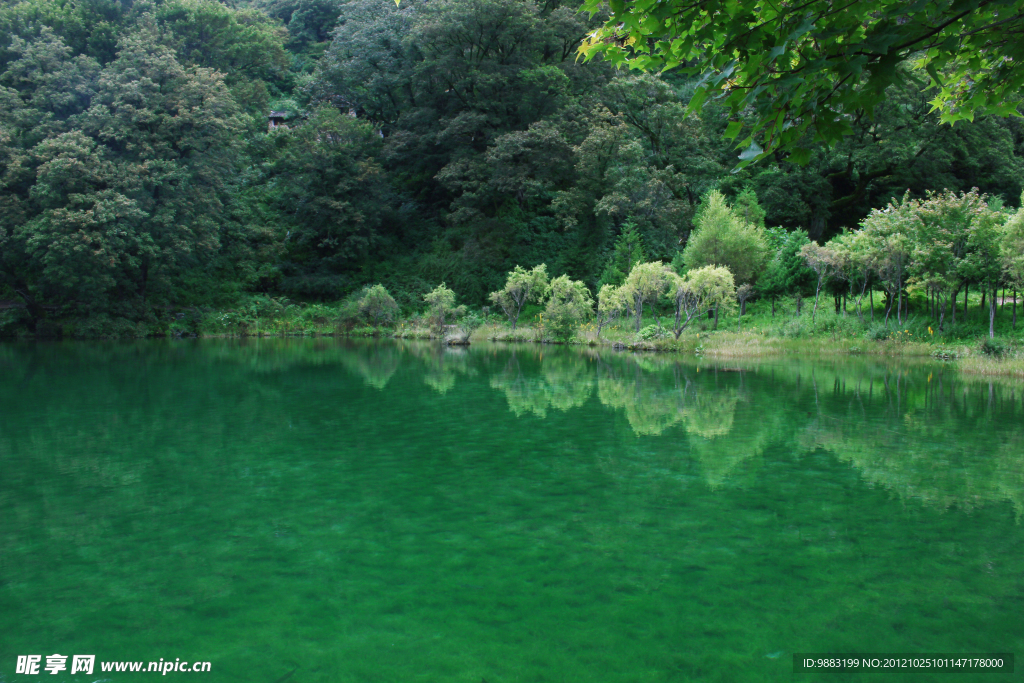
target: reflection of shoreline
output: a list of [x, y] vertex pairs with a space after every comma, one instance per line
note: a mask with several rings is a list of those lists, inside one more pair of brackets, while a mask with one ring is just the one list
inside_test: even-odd
[[550, 356], [545, 360], [539, 358], [540, 372], [530, 377], [523, 369], [524, 361], [513, 351], [503, 369], [491, 375], [490, 386], [504, 393], [509, 409], [518, 417], [530, 412], [540, 418], [546, 417], [548, 409], [555, 409], [564, 412], [583, 406], [592, 395], [594, 379], [587, 360], [582, 357], [573, 358], [562, 355]]
[[[940, 509], [956, 508], [969, 511], [986, 504], [1006, 502], [1013, 506], [1018, 520], [1024, 518], [1024, 439], [1020, 433], [1007, 434], [1001, 444], [999, 435], [981, 436], [974, 440], [936, 440], [937, 420], [925, 421], [918, 411], [911, 410], [901, 415], [886, 415], [868, 427], [857, 427], [840, 420], [821, 420], [808, 425], [800, 440], [802, 446], [809, 449], [820, 448], [853, 467], [864, 480], [888, 490], [902, 498], [916, 500]], [[947, 423], [977, 421], [975, 415], [948, 416]]]
[[[949, 366], [911, 366], [854, 359], [809, 363], [775, 359], [768, 362], [686, 360], [666, 355], [622, 353], [607, 349], [493, 344], [453, 350], [430, 342], [291, 339], [276, 340], [0, 345], [0, 363], [10, 370], [0, 378], [0, 413], [14, 415], [34, 404], [45, 416], [46, 430], [0, 431], [0, 451], [47, 453], [56, 467], [95, 472], [99, 482], [130, 482], [146, 475], [135, 460], [110, 455], [118, 450], [109, 439], [119, 425], [133, 425], [128, 443], [141, 453], [156, 450], [183, 430], [204, 442], [228, 439], [225, 427], [205, 423], [198, 397], [216, 387], [209, 399], [242, 407], [237, 419], [269, 433], [311, 420], [308, 414], [292, 413], [287, 398], [298, 387], [331, 395], [346, 374], [387, 400], [410, 391], [410, 380], [435, 394], [457, 399], [462, 386], [483, 384], [503, 397], [507, 410], [517, 417], [551, 418], [554, 413], [612, 410], [636, 437], [663, 439], [683, 457], [692, 456], [711, 485], [723, 485], [772, 446], [803, 454], [820, 448], [857, 470], [866, 482], [935, 507], [973, 509], [985, 504], [1009, 502], [1024, 519], [1024, 396], [1017, 385], [964, 380]], [[117, 404], [118, 412], [74, 432], [68, 431], [76, 411]], [[63, 389], [68, 378], [89, 389], [88, 396]], [[72, 449], [74, 443], [95, 443], [97, 447]], [[203, 377], [217, 375], [208, 388]], [[414, 392], [413, 402], [430, 395]], [[335, 415], [323, 418], [346, 423]]]
[[[685, 365], [664, 356], [620, 354], [589, 350], [579, 355], [592, 361], [593, 375], [582, 373], [584, 366], [567, 364], [564, 356], [550, 353], [540, 361], [541, 371], [530, 375], [516, 362], [515, 374], [492, 375], [492, 387], [504, 390], [511, 412], [545, 417], [555, 387], [579, 386], [580, 400], [559, 407], [563, 410], [584, 405], [595, 377], [599, 403], [624, 415], [634, 435], [655, 437], [672, 434], [673, 427], [681, 439], [679, 448], [699, 461], [706, 480], [714, 487], [725, 483], [742, 462], [760, 456], [770, 443], [783, 443], [807, 452], [821, 447], [857, 469], [867, 481], [932, 506], [971, 509], [985, 503], [1008, 501], [1024, 517], [1024, 437], [1015, 427], [1014, 415], [1024, 413], [1016, 388], [961, 380], [946, 373], [914, 371], [891, 364], [852, 363], [802, 364], [790, 362], [739, 366], [733, 360], [725, 370], [710, 362]], [[982, 423], [995, 421], [1003, 435], [997, 436]], [[1009, 409], [1010, 420], [996, 420], [994, 413]], [[969, 433], [966, 440], [957, 431]]]

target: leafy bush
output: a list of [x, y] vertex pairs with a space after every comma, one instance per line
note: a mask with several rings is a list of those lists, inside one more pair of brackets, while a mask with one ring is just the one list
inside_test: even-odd
[[797, 338], [801, 337], [807, 334], [810, 321], [802, 318], [795, 318], [785, 322], [782, 326], [780, 332], [784, 337]]
[[1007, 351], [1007, 347], [1005, 343], [998, 339], [985, 339], [982, 343], [980, 349], [985, 355], [992, 356], [1003, 356]]
[[959, 320], [956, 325], [949, 325], [949, 317], [947, 314], [946, 327], [940, 334], [943, 339], [952, 340], [963, 340], [975, 338], [987, 333], [987, 320], [984, 326], [976, 322], [963, 322]]
[[829, 310], [819, 310], [816, 318], [811, 323], [811, 332], [818, 334], [827, 334], [835, 338], [842, 336], [852, 336], [859, 330], [860, 324], [856, 317], [848, 315], [844, 316], [835, 313]]
[[914, 341], [914, 335], [909, 329], [905, 328], [899, 329], [891, 330], [888, 339], [889, 342], [894, 344], [901, 345], [909, 342]]
[[650, 341], [656, 339], [664, 338], [668, 336], [666, 332], [657, 325], [648, 325], [643, 327], [637, 335], [637, 339], [641, 341]]
[[297, 312], [297, 307], [284, 297], [271, 297], [267, 295], [258, 295], [249, 299], [247, 303], [240, 308], [240, 312], [252, 317], [266, 320], [282, 318], [288, 314]]
[[456, 297], [455, 292], [447, 287], [444, 282], [423, 297], [428, 306], [428, 317], [432, 329], [443, 336], [447, 321], [453, 321], [466, 313], [466, 305], [455, 306]]
[[106, 314], [100, 313], [76, 322], [73, 331], [73, 336], [78, 338], [93, 339], [131, 339], [144, 337], [146, 331], [145, 326], [140, 330], [137, 324], [127, 319], [118, 317], [112, 318]]
[[543, 299], [546, 293], [548, 277], [545, 264], [541, 264], [528, 271], [518, 265], [509, 273], [503, 289], [489, 293], [489, 300], [505, 312], [514, 333], [523, 308], [529, 301], [539, 301]]
[[20, 331], [26, 330], [29, 317], [25, 309], [9, 309], [0, 311], [0, 337], [15, 336]]
[[550, 281], [549, 295], [543, 318], [549, 325], [554, 337], [559, 340], [568, 341], [575, 334], [576, 328], [593, 310], [593, 302], [589, 291], [583, 282], [571, 280], [568, 276], [564, 275]]
[[870, 325], [865, 333], [865, 338], [876, 341], [885, 341], [889, 339], [891, 331], [884, 323], [877, 323]]
[[474, 312], [472, 312], [465, 315], [460, 321], [459, 325], [467, 335], [470, 334], [483, 325], [487, 323], [487, 318]]
[[358, 309], [374, 327], [379, 327], [382, 322], [391, 322], [396, 318], [399, 312], [399, 305], [383, 285], [377, 284], [363, 289], [358, 301]]

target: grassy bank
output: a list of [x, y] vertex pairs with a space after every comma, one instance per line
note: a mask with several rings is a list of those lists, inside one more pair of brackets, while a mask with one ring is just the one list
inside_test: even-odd
[[[677, 353], [721, 359], [787, 356], [818, 357], [849, 355], [932, 358], [953, 363], [963, 374], [1024, 377], [1024, 331], [1014, 326], [1012, 302], [1001, 302], [997, 309], [995, 339], [988, 338], [988, 310], [972, 297], [966, 316], [960, 309], [956, 325], [947, 323], [942, 330], [926, 315], [914, 313], [899, 323], [892, 317], [886, 322], [884, 308], [836, 311], [830, 299], [814, 313], [812, 301], [805, 300], [799, 308], [795, 301], [777, 302], [774, 311], [769, 301], [752, 302], [742, 317], [732, 313], [716, 321], [704, 318], [694, 321], [677, 339], [671, 330], [673, 320], [666, 308], [647, 311], [637, 331], [634, 319], [621, 318], [599, 328], [593, 320], [577, 326], [569, 337], [559, 339], [546, 327], [540, 308], [525, 310], [515, 331], [505, 318], [485, 308], [472, 311], [441, 330], [434, 328], [423, 314], [407, 315], [396, 321], [373, 327], [346, 302], [331, 304], [302, 304], [260, 295], [230, 310], [192, 309], [169, 311], [164, 317], [139, 322], [99, 315], [88, 319], [52, 320], [35, 338], [122, 339], [156, 337], [275, 337], [280, 336], [351, 337], [392, 337], [406, 339], [440, 339], [453, 344], [489, 341], [579, 344], [593, 346], [613, 346], [631, 350]], [[7, 337], [32, 337], [26, 329], [8, 324], [0, 329]]]

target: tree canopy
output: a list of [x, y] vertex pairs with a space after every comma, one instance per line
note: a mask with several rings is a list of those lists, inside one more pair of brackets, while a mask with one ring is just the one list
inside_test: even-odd
[[[546, 263], [545, 279], [562, 277], [558, 303], [543, 319], [577, 320], [583, 285], [601, 307], [592, 314], [599, 330], [627, 307], [627, 278], [637, 265], [659, 262], [694, 271], [708, 265], [728, 267], [741, 300], [753, 290], [770, 299], [814, 294], [816, 279], [800, 253], [810, 239], [835, 251], [835, 276], [821, 287], [870, 299], [881, 288], [899, 321], [903, 302], [924, 288], [950, 310], [958, 292], [1021, 282], [1021, 219], [1007, 223], [1005, 239], [980, 223], [961, 226], [968, 205], [1009, 217], [1024, 189], [1024, 119], [985, 115], [949, 127], [931, 110], [928, 68], [913, 63], [928, 51], [903, 48], [893, 78], [866, 117], [862, 99], [878, 66], [871, 54], [801, 65], [800, 60], [841, 40], [823, 31], [862, 3], [825, 15], [773, 57], [764, 48], [765, 92], [785, 105], [781, 125], [806, 123], [793, 99], [813, 100], [816, 78], [841, 62], [861, 71], [847, 79], [854, 100], [830, 99], [812, 112], [852, 131], [830, 147], [815, 141], [815, 119], [794, 144], [809, 150], [806, 159], [779, 146], [769, 161], [728, 173], [735, 163], [734, 141], [749, 137], [760, 119], [756, 102], [737, 111], [729, 98], [745, 88], [743, 54], [756, 61], [754, 38], [796, 22], [797, 9], [764, 10], [762, 23], [743, 24], [742, 5], [704, 4], [718, 13], [695, 28], [745, 26], [732, 76], [716, 83], [700, 67], [716, 53], [703, 53], [663, 73], [615, 71], [613, 58], [577, 59], [579, 41], [601, 33], [607, 14], [587, 16], [566, 0], [404, 0], [400, 6], [376, 0], [7, 0], [0, 3], [0, 323], [0, 336], [40, 329], [67, 335], [96, 318], [143, 335], [210, 312], [343, 301], [353, 310], [372, 284], [384, 287], [404, 314], [424, 309], [424, 296], [443, 281], [466, 306], [499, 305], [519, 325], [551, 302], [546, 288], [524, 290], [512, 273]], [[860, 38], [913, 30], [945, 7], [908, 5], [906, 22], [893, 6], [879, 5]], [[908, 193], [914, 215], [908, 241], [879, 228], [857, 230], [873, 212]], [[1002, 4], [978, 6], [1006, 23], [960, 38], [967, 43], [1017, 26]], [[648, 313], [667, 308], [667, 283], [639, 302]], [[624, 49], [622, 64], [644, 54], [612, 41], [599, 49]], [[960, 62], [932, 65], [945, 84]], [[822, 9], [814, 2], [803, 6], [800, 22]], [[636, 18], [639, 3], [611, 7]], [[993, 42], [989, 57], [1017, 49]], [[394, 311], [365, 314], [380, 325]], [[947, 232], [962, 237], [946, 251]], [[765, 127], [751, 141], [764, 145]]]
[[[710, 99], [720, 99], [733, 115], [723, 134], [741, 147], [740, 166], [783, 150], [793, 162], [806, 163], [811, 157], [810, 141], [833, 145], [853, 130], [854, 120], [865, 112], [870, 117], [892, 84], [907, 81], [936, 91], [930, 104], [941, 112], [942, 121], [951, 123], [980, 114], [1015, 115], [1024, 81], [1024, 70], [1019, 65], [1024, 57], [1024, 9], [1014, 0], [856, 0], [838, 5], [828, 0], [778, 4], [769, 0], [633, 0], [610, 0], [607, 20], [583, 42], [579, 52], [589, 60], [600, 54], [613, 63], [647, 71], [677, 70], [700, 79], [689, 104], [694, 111]], [[603, 0], [585, 0], [582, 8], [593, 16], [605, 10]], [[900, 68], [909, 59], [912, 69]]]

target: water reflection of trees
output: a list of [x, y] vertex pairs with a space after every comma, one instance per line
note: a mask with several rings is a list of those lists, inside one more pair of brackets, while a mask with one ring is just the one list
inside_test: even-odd
[[681, 422], [684, 414], [684, 393], [688, 381], [676, 367], [667, 373], [645, 371], [637, 362], [621, 362], [617, 359], [604, 358], [599, 361], [597, 368], [598, 398], [603, 405], [623, 412], [632, 430], [638, 435], [660, 435], [667, 429]]
[[[656, 593], [680, 581], [701, 581], [721, 570], [723, 582], [736, 579], [734, 551], [767, 567], [791, 551], [799, 557], [791, 584], [803, 582], [801, 567], [823, 559], [822, 548], [840, 547], [825, 534], [843, 523], [813, 487], [826, 479], [848, 485], [855, 477], [838, 476], [847, 465], [870, 484], [941, 508], [1013, 504], [1021, 512], [1024, 477], [1019, 387], [965, 383], [947, 373], [866, 365], [750, 364], [724, 367], [677, 357], [489, 347], [451, 354], [435, 345], [400, 346], [302, 340], [278, 344], [201, 344], [0, 346], [0, 583], [17, 588], [8, 626], [49, 633], [53, 595], [89, 595], [65, 610], [64, 623], [90, 623], [103, 611], [132, 633], [165, 633], [151, 605], [169, 605], [184, 634], [220, 613], [232, 615], [229, 625], [265, 617], [252, 596], [324, 595], [322, 576], [343, 584], [354, 574], [382, 577], [379, 592], [398, 584], [429, 590], [453, 565], [479, 577], [482, 554], [427, 574], [408, 558], [455, 556], [496, 543], [498, 563], [518, 536], [525, 553], [567, 547], [566, 563], [548, 563], [561, 574], [585, 563], [631, 594]], [[996, 538], [964, 531], [960, 554], [981, 556]], [[892, 565], [861, 560], [860, 547], [848, 551], [866, 577]], [[384, 563], [410, 569], [385, 586]], [[782, 533], [789, 524], [799, 525], [804, 539], [822, 537], [822, 546]], [[853, 512], [880, 496], [849, 496]], [[446, 379], [444, 401], [424, 377]], [[880, 501], [884, 514], [900, 515], [900, 503]], [[695, 489], [700, 479], [719, 490], [711, 497]], [[423, 519], [443, 532], [420, 533]], [[887, 549], [894, 557], [902, 545], [897, 537]], [[515, 449], [514, 439], [533, 442]]]
[[346, 350], [339, 357], [341, 365], [351, 372], [363, 378], [366, 384], [378, 389], [384, 389], [391, 380], [403, 362], [417, 364], [422, 381], [435, 392], [445, 395], [455, 387], [459, 376], [474, 376], [478, 370], [471, 363], [467, 350], [460, 347], [449, 347], [434, 342], [408, 341], [344, 340], [342, 347]]
[[1019, 517], [1024, 516], [1024, 442], [1020, 428], [1022, 412], [1019, 386], [981, 382], [966, 382], [947, 371], [910, 372], [900, 369], [885, 369], [870, 376], [852, 378], [836, 373], [822, 399], [827, 406], [807, 424], [799, 440], [804, 447], [821, 447], [856, 468], [866, 480], [903, 497], [921, 500], [937, 507], [971, 509], [987, 503], [1008, 501]]
[[382, 391], [398, 370], [401, 360], [402, 353], [398, 347], [394, 345], [375, 344], [347, 352], [340, 356], [341, 363], [347, 370], [362, 377], [367, 385]]
[[598, 371], [598, 393], [602, 404], [623, 412], [632, 430], [639, 436], [660, 436], [676, 426], [680, 428], [680, 451], [688, 454], [699, 462], [706, 481], [713, 486], [721, 485], [743, 462], [761, 455], [777, 422], [772, 415], [754, 411], [744, 372], [722, 371], [714, 367], [705, 367], [703, 374], [699, 365], [684, 365], [677, 359], [627, 356], [603, 358]]
[[[946, 368], [929, 364], [915, 367], [852, 360], [813, 365], [799, 362], [751, 363], [725, 368], [712, 363], [682, 362], [678, 357], [622, 354], [590, 350], [584, 353], [548, 354], [537, 368], [512, 353], [501, 370], [491, 374], [491, 386], [503, 392], [511, 411], [518, 416], [530, 413], [543, 418], [556, 404], [562, 411], [583, 406], [596, 383], [598, 402], [622, 415], [637, 437], [677, 438], [680, 451], [699, 462], [706, 481], [715, 487], [722, 484], [746, 462], [759, 457], [773, 442], [786, 450], [804, 453], [820, 448], [855, 467], [868, 482], [939, 507], [971, 508], [986, 503], [1007, 501], [1024, 514], [1024, 437], [1019, 430], [1020, 395], [1016, 386], [966, 382]], [[560, 388], [566, 398], [558, 404], [553, 389]]]
[[[176, 343], [0, 346], [0, 459], [11, 463], [30, 453], [23, 475], [37, 466], [97, 491], [133, 486], [157, 476], [154, 472], [236, 444], [239, 438], [267, 444], [300, 427], [325, 442], [346, 439], [372, 444], [365, 415], [341, 407], [356, 391], [343, 377], [354, 377], [385, 405], [401, 399], [414, 416], [424, 395], [409, 388], [423, 381], [431, 393], [457, 397], [464, 384], [498, 391], [512, 415], [544, 418], [581, 411], [612, 411], [646, 448], [693, 461], [711, 486], [726, 485], [741, 472], [755, 473], [763, 453], [772, 445], [785, 453], [827, 452], [855, 469], [867, 483], [937, 507], [975, 508], [990, 503], [1009, 503], [1024, 519], [1024, 440], [1021, 387], [1013, 383], [966, 382], [947, 367], [928, 365], [913, 367], [856, 360], [813, 364], [785, 361], [718, 364], [666, 355], [637, 355], [600, 350], [486, 347], [454, 350], [435, 345], [324, 340], [252, 340], [246, 343]], [[292, 408], [295, 392], [324, 398], [312, 408], [307, 400]], [[230, 422], [209, 420], [223, 405], [231, 405]], [[6, 467], [8, 482], [18, 480], [19, 469]], [[17, 419], [30, 408], [36, 412], [30, 421]]]
[[442, 395], [446, 394], [454, 388], [459, 376], [473, 377], [478, 370], [470, 363], [469, 353], [465, 348], [444, 346], [437, 343], [405, 342], [400, 346], [404, 351], [416, 358], [422, 363], [423, 382], [434, 391]]
[[503, 368], [490, 376], [490, 386], [504, 393], [509, 408], [517, 417], [529, 413], [541, 418], [546, 417], [549, 408], [565, 412], [583, 406], [592, 395], [594, 379], [588, 359], [581, 355], [557, 354], [546, 359], [539, 358], [535, 360], [528, 355], [513, 351], [508, 356]]

